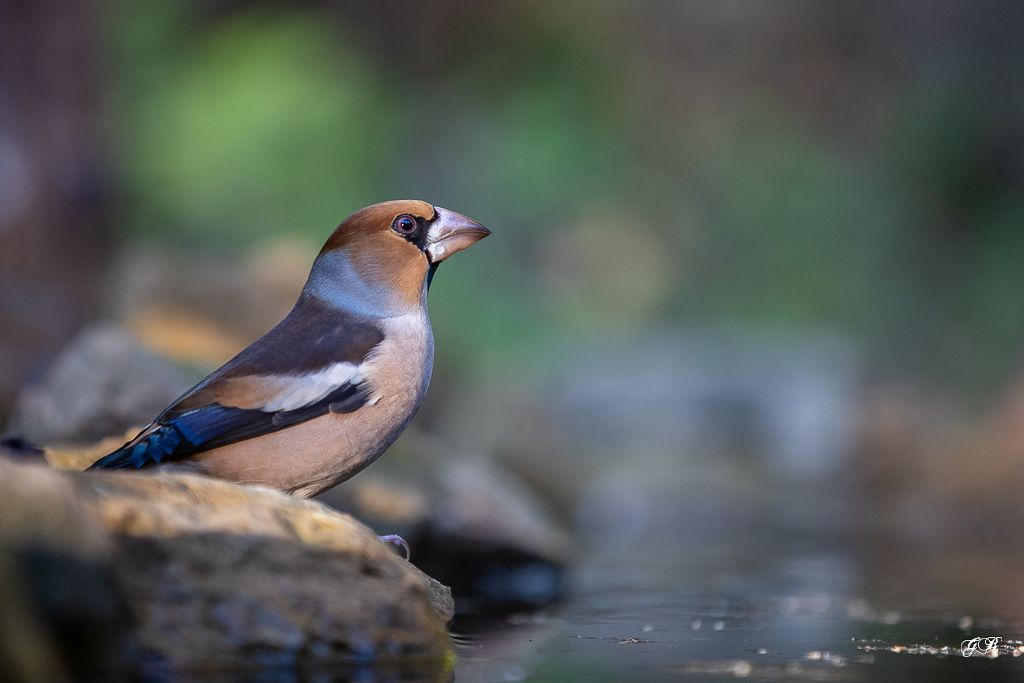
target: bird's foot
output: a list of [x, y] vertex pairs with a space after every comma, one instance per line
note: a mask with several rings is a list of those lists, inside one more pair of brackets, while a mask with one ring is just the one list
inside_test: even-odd
[[400, 536], [396, 534], [389, 534], [391, 535], [377, 536], [382, 542], [389, 543], [402, 547], [405, 552], [405, 559], [409, 560], [411, 556], [410, 548], [407, 542]]

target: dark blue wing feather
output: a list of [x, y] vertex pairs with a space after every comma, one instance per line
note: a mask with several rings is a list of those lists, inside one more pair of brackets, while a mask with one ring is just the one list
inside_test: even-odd
[[237, 408], [214, 403], [199, 407], [152, 425], [123, 447], [99, 460], [87, 469], [134, 469], [189, 457], [197, 453], [280, 430], [331, 412], [337, 414], [353, 412], [367, 402], [367, 392], [364, 385], [346, 384], [316, 403], [293, 410], [273, 412]]

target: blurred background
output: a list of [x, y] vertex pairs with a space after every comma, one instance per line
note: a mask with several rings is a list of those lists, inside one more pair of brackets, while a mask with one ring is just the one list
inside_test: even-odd
[[322, 241], [345, 216], [369, 203], [416, 197], [473, 217], [496, 234], [440, 269], [429, 300], [438, 353], [431, 391], [411, 430], [376, 467], [415, 479], [453, 454], [516, 476], [582, 544], [624, 547], [638, 540], [759, 549], [823, 542], [841, 547], [853, 590], [885, 600], [956, 594], [982, 611], [1024, 617], [1021, 526], [1024, 517], [1024, 90], [1024, 6], [1011, 0], [863, 2], [673, 2], [666, 0], [333, 1], [29, 2], [2, 0], [0, 12], [0, 415], [10, 431], [45, 444], [88, 443], [146, 422], [178, 392], [265, 332], [289, 310]]

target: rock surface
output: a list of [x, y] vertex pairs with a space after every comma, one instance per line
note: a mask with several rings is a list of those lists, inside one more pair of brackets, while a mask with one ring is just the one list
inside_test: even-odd
[[[344, 514], [270, 490], [248, 487], [192, 475], [59, 472], [0, 459], [0, 547], [9, 555], [30, 540], [47, 539], [48, 547], [92, 563], [115, 591], [111, 603], [128, 605], [135, 648], [135, 662], [172, 671], [241, 670], [252, 666], [298, 669], [375, 665], [426, 667], [440, 676], [452, 657], [446, 627], [454, 612], [450, 593], [381, 543], [373, 532]], [[0, 596], [19, 592], [4, 576], [0, 561]], [[6, 602], [0, 604], [0, 622], [6, 624], [16, 614]], [[53, 638], [42, 637], [40, 648], [63, 651]], [[25, 676], [11, 680], [62, 680]]]
[[85, 679], [111, 681], [127, 680], [131, 668], [127, 660], [132, 650], [131, 614], [113, 578], [110, 559], [115, 549], [114, 541], [87, 517], [74, 498], [72, 482], [37, 465], [15, 465], [6, 460], [11, 450], [3, 444], [0, 460], [0, 659], [0, 681], [46, 683]]

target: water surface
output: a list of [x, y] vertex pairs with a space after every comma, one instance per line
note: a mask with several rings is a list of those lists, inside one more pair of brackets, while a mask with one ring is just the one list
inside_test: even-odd
[[[649, 543], [588, 553], [573, 572], [569, 597], [556, 608], [512, 617], [488, 628], [464, 621], [455, 625], [471, 632], [461, 643], [455, 677], [458, 683], [493, 681], [719, 681], [732, 679], [802, 681], [1024, 681], [1024, 628], [1011, 619], [970, 612], [970, 596], [920, 592], [906, 599], [865, 597], [863, 561], [840, 548], [820, 551], [760, 549], [746, 552], [715, 552], [699, 548], [667, 548]], [[974, 656], [964, 657], [960, 646], [976, 637]]]

